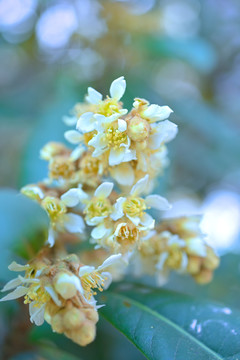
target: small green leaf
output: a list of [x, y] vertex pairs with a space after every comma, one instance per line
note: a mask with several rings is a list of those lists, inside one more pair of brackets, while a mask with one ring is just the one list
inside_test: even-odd
[[116, 292], [106, 292], [102, 295], [100, 300], [107, 305], [100, 310], [101, 315], [120, 331], [145, 355], [147, 359], [154, 360], [217, 360], [223, 359], [228, 360], [238, 360], [240, 355], [240, 312], [228, 308], [215, 303], [210, 303], [173, 292], [151, 288], [144, 286], [140, 286], [129, 290], [125, 290]]
[[[40, 207], [38, 203], [20, 194], [14, 190], [0, 190], [0, 226], [1, 230], [0, 237], [0, 255], [1, 269], [6, 269], [9, 263], [13, 261], [13, 255], [16, 255], [28, 260], [38, 252], [46, 240], [49, 221], [48, 217], [45, 211]], [[3, 275], [4, 270], [1, 273], [1, 279], [5, 278]]]

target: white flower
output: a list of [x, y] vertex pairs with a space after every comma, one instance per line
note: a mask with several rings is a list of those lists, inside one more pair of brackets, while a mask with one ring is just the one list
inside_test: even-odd
[[149, 105], [149, 103], [147, 100], [143, 99], [136, 98], [133, 104], [133, 106], [139, 113], [141, 117], [147, 120], [151, 123], [162, 121], [168, 119], [168, 118], [173, 111], [170, 107], [166, 106], [161, 106], [154, 104]]
[[112, 281], [112, 277], [110, 272], [105, 271], [105, 269], [119, 262], [123, 255], [119, 254], [115, 254], [117, 255], [112, 255], [105, 260], [100, 266], [96, 268], [93, 266], [84, 266], [80, 267], [79, 271], [79, 275], [81, 282], [81, 283], [83, 290], [83, 295], [84, 295], [86, 299], [91, 299], [94, 293], [92, 289], [97, 288], [101, 291], [108, 288]]
[[70, 233], [83, 233], [85, 227], [83, 219], [80, 215], [71, 212], [67, 212], [68, 208], [74, 207], [80, 203], [80, 202], [88, 197], [86, 193], [82, 189], [80, 184], [78, 188], [72, 188], [62, 195], [60, 199], [52, 197], [46, 197], [42, 202], [42, 206], [47, 212], [49, 216], [50, 220], [50, 225], [47, 242], [51, 247], [54, 245], [56, 236], [58, 231], [63, 231], [64, 229]]
[[152, 228], [154, 224], [154, 220], [149, 214], [145, 213], [145, 210], [150, 207], [157, 209], [162, 211], [170, 209], [170, 205], [166, 199], [158, 195], [149, 195], [144, 199], [138, 196], [144, 192], [147, 185], [149, 178], [148, 174], [146, 176], [138, 181], [131, 189], [129, 197], [122, 197], [118, 198], [114, 206], [114, 211], [111, 215], [111, 218], [115, 221], [125, 216], [137, 226], [140, 224], [148, 228]]
[[[124, 94], [126, 87], [126, 82], [123, 76], [121, 76], [113, 81], [110, 87], [110, 94], [111, 98], [117, 101], [119, 101], [122, 97]], [[90, 87], [88, 89], [88, 95], [86, 96], [86, 100], [91, 104], [98, 104], [102, 101], [103, 97], [101, 93]]]
[[143, 114], [143, 118], [148, 119], [150, 122], [151, 123], [168, 119], [169, 115], [174, 111], [167, 106], [160, 106], [155, 104], [151, 104], [147, 109], [143, 111], [142, 116]]
[[148, 146], [151, 150], [155, 150], [159, 148], [160, 147], [162, 143], [166, 143], [171, 141], [176, 135], [178, 131], [177, 125], [172, 122], [166, 120], [162, 122], [153, 127], [152, 125], [152, 127], [150, 135], [148, 139]]
[[17, 299], [25, 295], [25, 303], [29, 303], [30, 320], [39, 326], [43, 324], [44, 320], [44, 314], [46, 303], [50, 296], [57, 306], [62, 306], [61, 302], [58, 297], [57, 293], [54, 291], [52, 287], [46, 284], [43, 286], [39, 278], [40, 272], [36, 272], [36, 276], [34, 277], [28, 275], [28, 273], [31, 269], [29, 264], [23, 266], [14, 262], [9, 265], [8, 268], [13, 271], [26, 271], [26, 277], [19, 276], [12, 280], [7, 283], [1, 291], [6, 291], [13, 290], [7, 295], [0, 299], [0, 301], [5, 301]]
[[114, 115], [107, 117], [98, 114], [94, 115], [97, 120], [97, 124], [96, 126], [97, 134], [87, 143], [95, 148], [95, 149], [92, 155], [93, 157], [97, 157], [101, 155], [105, 152], [109, 150], [109, 165], [112, 166], [117, 165], [123, 162], [127, 162], [136, 159], [136, 155], [135, 151], [130, 149], [131, 142], [127, 134], [127, 123], [125, 120], [121, 119], [116, 120], [116, 116]]
[[108, 217], [112, 211], [112, 206], [110, 201], [108, 198], [112, 191], [114, 184], [110, 182], [105, 182], [98, 186], [98, 187], [95, 191], [94, 195], [90, 200], [86, 200], [86, 199], [82, 201], [86, 206], [84, 210], [86, 223], [91, 226], [94, 226], [101, 223], [104, 219]]

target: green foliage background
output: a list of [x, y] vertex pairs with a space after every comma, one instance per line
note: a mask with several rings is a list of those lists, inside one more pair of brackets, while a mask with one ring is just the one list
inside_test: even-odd
[[[61, 1], [38, 1], [33, 24], [26, 37], [19, 40], [9, 40], [8, 28], [0, 25], [0, 58], [2, 62], [0, 73], [0, 135], [1, 167], [0, 184], [4, 189], [0, 193], [1, 226], [0, 245], [0, 278], [2, 285], [11, 275], [7, 270], [7, 265], [14, 259], [26, 258], [41, 246], [39, 241], [47, 226], [47, 220], [38, 207], [15, 195], [14, 190], [27, 183], [35, 182], [45, 177], [47, 171], [46, 164], [39, 159], [39, 149], [48, 141], [64, 141], [63, 134], [66, 128], [61, 118], [78, 101], [82, 101], [87, 87], [91, 86], [104, 93], [108, 92], [109, 85], [114, 78], [124, 75], [127, 81], [127, 90], [122, 101], [130, 108], [133, 97], [143, 97], [154, 103], [162, 105], [168, 104], [174, 111], [171, 120], [179, 125], [179, 135], [169, 146], [171, 166], [159, 181], [157, 190], [166, 195], [183, 188], [203, 199], [209, 190], [227, 181], [227, 187], [239, 194], [239, 160], [240, 156], [239, 137], [240, 88], [239, 83], [239, 52], [240, 6], [238, 1], [176, 0], [168, 2], [157, 0], [148, 11], [132, 11], [143, 2], [129, 1], [124, 2], [100, 1], [102, 8], [98, 16], [105, 19], [108, 29], [101, 37], [93, 41], [78, 33], [72, 34], [67, 45], [62, 48], [47, 52], [39, 48], [36, 26], [43, 13]], [[12, 351], [11, 359], [83, 359], [119, 360], [123, 358], [137, 360], [145, 358], [157, 360], [184, 360], [240, 359], [240, 277], [239, 271], [240, 256], [236, 249], [234, 254], [229, 253], [223, 256], [213, 282], [207, 286], [199, 287], [188, 278], [173, 275], [164, 289], [157, 289], [147, 286], [148, 278], [133, 286], [114, 286], [98, 300], [108, 305], [102, 309], [96, 341], [86, 348], [81, 348], [59, 335], [52, 333], [48, 325], [27, 330], [28, 336], [19, 348], [19, 353]], [[26, 322], [27, 314], [22, 312], [20, 305], [7, 303], [0, 306], [0, 348], [9, 350], [12, 343], [11, 337], [18, 336], [20, 330], [18, 322], [19, 312]], [[89, 49], [99, 55], [102, 61], [86, 72], [81, 60], [85, 49]], [[80, 6], [85, 7], [89, 4], [89, 12], [93, 11], [96, 2], [81, 1]], [[71, 50], [80, 50], [79, 60], [71, 60]], [[196, 20], [188, 23], [190, 9]], [[109, 322], [121, 332], [114, 331]], [[27, 243], [27, 247], [18, 246]], [[135, 344], [139, 351], [130, 342]]]

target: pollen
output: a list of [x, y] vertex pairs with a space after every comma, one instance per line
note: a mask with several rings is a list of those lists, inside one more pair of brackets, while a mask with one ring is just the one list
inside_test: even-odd
[[35, 302], [34, 305], [34, 307], [40, 307], [44, 304], [48, 302], [50, 300], [50, 296], [45, 290], [43, 287], [35, 286], [37, 285], [34, 285], [30, 286], [29, 290], [25, 296], [24, 299], [24, 304], [29, 304], [33, 302]]
[[81, 277], [81, 283], [84, 290], [88, 295], [87, 294], [88, 299], [91, 298], [92, 295], [96, 295], [97, 293], [92, 289], [97, 289], [102, 292], [104, 287], [104, 282], [106, 279], [106, 277], [104, 277], [99, 273], [96, 271], [89, 274], [85, 275]]
[[118, 113], [121, 107], [119, 103], [115, 100], [107, 97], [105, 100], [100, 103], [98, 109], [98, 113], [103, 115], [107, 117], [117, 112]]
[[125, 243], [131, 243], [129, 244], [136, 242], [139, 238], [139, 229], [138, 231], [137, 227], [131, 227], [131, 226], [127, 224], [123, 226], [122, 226], [117, 236], [117, 241], [124, 244]]
[[73, 162], [68, 158], [64, 156], [59, 156], [55, 158], [49, 163], [49, 167], [50, 177], [53, 179], [57, 179], [60, 177], [66, 179], [70, 178], [73, 174], [75, 170], [75, 167]]
[[107, 141], [109, 149], [110, 148], [118, 149], [120, 146], [122, 144], [127, 142], [127, 134], [126, 132], [122, 132], [117, 129], [113, 126], [111, 126], [107, 128], [105, 136], [105, 137]]
[[144, 199], [137, 197], [130, 197], [125, 201], [123, 205], [123, 209], [124, 213], [132, 217], [134, 217], [141, 216], [143, 213], [147, 208]]
[[107, 216], [111, 213], [112, 209], [112, 206], [110, 202], [107, 198], [103, 199], [96, 198], [89, 202], [89, 203], [84, 211], [84, 212], [90, 219], [96, 217], [103, 216]]
[[48, 196], [42, 201], [42, 205], [49, 215], [51, 219], [53, 222], [57, 220], [58, 217], [66, 213], [67, 211], [65, 204], [60, 200], [57, 198]]

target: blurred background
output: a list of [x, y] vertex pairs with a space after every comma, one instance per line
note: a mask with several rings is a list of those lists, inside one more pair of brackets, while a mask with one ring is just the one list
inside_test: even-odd
[[[179, 135], [169, 146], [171, 165], [159, 180], [158, 191], [167, 196], [174, 205], [171, 216], [196, 213], [203, 213], [202, 229], [209, 234], [209, 241], [221, 254], [239, 251], [240, 219], [240, 127], [239, 123], [240, 103], [240, 0], [121, 0], [117, 1], [77, 0], [0, 0], [0, 152], [0, 186], [19, 189], [24, 184], [38, 181], [46, 176], [46, 164], [39, 159], [39, 149], [49, 140], [63, 141], [63, 133], [66, 128], [62, 120], [77, 101], [82, 101], [88, 85], [107, 95], [111, 81], [123, 74], [127, 81], [127, 91], [122, 101], [130, 108], [133, 97], [144, 97], [153, 103], [170, 106], [174, 111], [170, 119], [179, 125]], [[234, 270], [239, 271], [239, 261]], [[234, 262], [229, 260], [229, 266]]]

